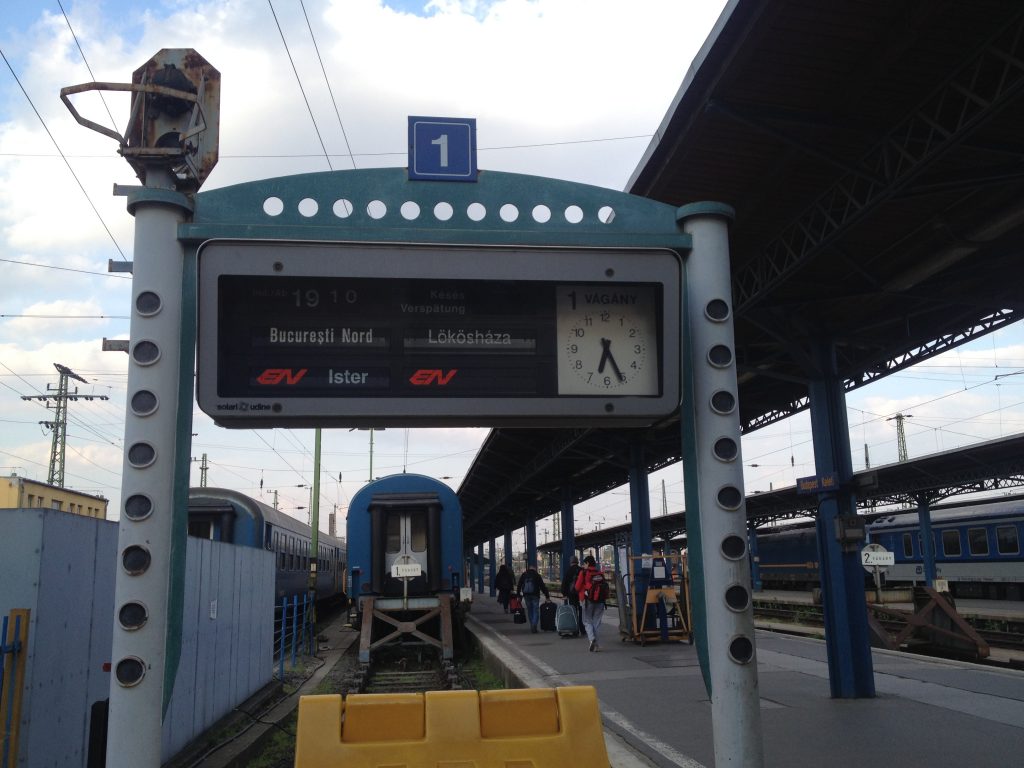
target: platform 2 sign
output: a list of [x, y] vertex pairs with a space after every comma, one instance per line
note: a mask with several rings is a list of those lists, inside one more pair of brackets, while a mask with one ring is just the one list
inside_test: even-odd
[[199, 250], [199, 334], [197, 395], [201, 409], [220, 424], [232, 427], [275, 426], [426, 426], [435, 424], [528, 425], [648, 424], [675, 413], [680, 401], [679, 366], [682, 266], [677, 254], [668, 250], [549, 249], [395, 245], [270, 243], [261, 241], [211, 241]]

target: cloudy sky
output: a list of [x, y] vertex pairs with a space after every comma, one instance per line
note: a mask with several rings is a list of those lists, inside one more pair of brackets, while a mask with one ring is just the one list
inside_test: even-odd
[[[51, 417], [39, 403], [20, 399], [56, 385], [55, 363], [65, 364], [88, 381], [78, 391], [110, 398], [70, 404], [65, 485], [109, 497], [116, 518], [120, 492], [127, 355], [101, 351], [102, 338], [128, 338], [129, 279], [107, 271], [108, 260], [131, 260], [133, 221], [112, 186], [137, 183], [112, 140], [78, 125], [59, 99], [60, 87], [93, 81], [130, 82], [132, 72], [162, 48], [194, 48], [222, 73], [220, 160], [203, 189], [293, 173], [406, 165], [406, 116], [427, 115], [477, 118], [480, 168], [548, 176], [622, 190], [725, 3], [721, 0], [230, 0], [217, 1], [29, 0], [5, 3], [0, 21], [0, 318], [0, 471], [46, 481], [50, 450], [50, 433], [38, 423]], [[896, 460], [895, 413], [905, 413], [908, 445], [912, 457], [1017, 432], [1024, 428], [1024, 375], [1024, 333], [1017, 326], [848, 397], [855, 468], [863, 467], [865, 443], [873, 466]], [[195, 409], [193, 457], [208, 457], [208, 484], [231, 487], [270, 500], [277, 489], [281, 508], [303, 518], [312, 476], [312, 433], [308, 430], [221, 430]], [[374, 434], [372, 476], [407, 470], [440, 477], [457, 489], [487, 431], [482, 429], [417, 430], [391, 429]], [[743, 443], [749, 491], [785, 486], [814, 471], [807, 418], [799, 417], [748, 436]], [[321, 509], [344, 505], [371, 475], [369, 433], [331, 430], [324, 436]], [[89, 93], [74, 98], [83, 116], [120, 132], [127, 124], [127, 96]], [[622, 489], [580, 506], [577, 517], [581, 530], [626, 521], [629, 500]], [[682, 508], [681, 470], [677, 466], [651, 477], [653, 515], [662, 511], [662, 479], [669, 511]]]

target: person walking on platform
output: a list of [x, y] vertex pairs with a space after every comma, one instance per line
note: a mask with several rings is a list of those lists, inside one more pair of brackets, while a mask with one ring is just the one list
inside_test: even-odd
[[518, 582], [517, 590], [523, 597], [532, 634], [538, 632], [539, 612], [539, 603], [540, 593], [544, 594], [546, 601], [550, 602], [550, 595], [547, 587], [543, 579], [532, 564], [528, 564]]
[[561, 594], [568, 599], [569, 605], [573, 607], [577, 626], [577, 636], [582, 635], [584, 631], [580, 601], [578, 592], [575, 585], [578, 576], [582, 569], [579, 564], [579, 559], [575, 555], [570, 558], [570, 564], [565, 573], [561, 586]]
[[497, 591], [497, 601], [502, 605], [505, 614], [509, 612], [509, 602], [511, 593], [515, 586], [515, 579], [514, 574], [507, 564], [501, 563], [495, 577], [495, 588]]
[[606, 606], [609, 588], [603, 573], [599, 570], [593, 556], [587, 555], [584, 559], [584, 569], [580, 571], [576, 581], [576, 589], [582, 608], [582, 622], [590, 643], [589, 650], [593, 652], [599, 651], [598, 638], [598, 632]]

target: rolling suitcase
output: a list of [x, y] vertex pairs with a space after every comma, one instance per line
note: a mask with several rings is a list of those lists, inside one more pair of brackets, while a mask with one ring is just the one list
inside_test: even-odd
[[555, 604], [551, 602], [545, 602], [539, 606], [539, 622], [541, 631], [556, 631], [556, 616], [557, 608]]
[[578, 635], [579, 631], [575, 607], [566, 602], [558, 606], [555, 618], [555, 627], [560, 637], [574, 637]]
[[517, 624], [523, 624], [527, 622], [526, 612], [524, 607], [521, 606], [513, 612], [513, 622]]

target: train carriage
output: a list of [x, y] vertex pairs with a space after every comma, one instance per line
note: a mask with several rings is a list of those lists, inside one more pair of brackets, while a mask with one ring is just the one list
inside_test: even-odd
[[453, 654], [453, 622], [456, 611], [462, 554], [462, 511], [454, 491], [442, 482], [418, 474], [402, 474], [386, 477], [370, 483], [358, 492], [350, 502], [347, 520], [347, 536], [349, 560], [349, 581], [362, 633], [359, 660], [368, 664], [371, 649], [387, 643], [425, 642], [438, 648], [443, 659], [451, 659]]
[[[200, 487], [189, 489], [188, 520], [188, 534], [213, 540], [266, 549], [275, 554], [275, 599], [306, 593], [309, 587], [311, 527], [270, 506], [239, 492], [222, 488]], [[344, 540], [319, 532], [318, 537], [316, 592], [318, 600], [346, 600], [346, 549]]]

